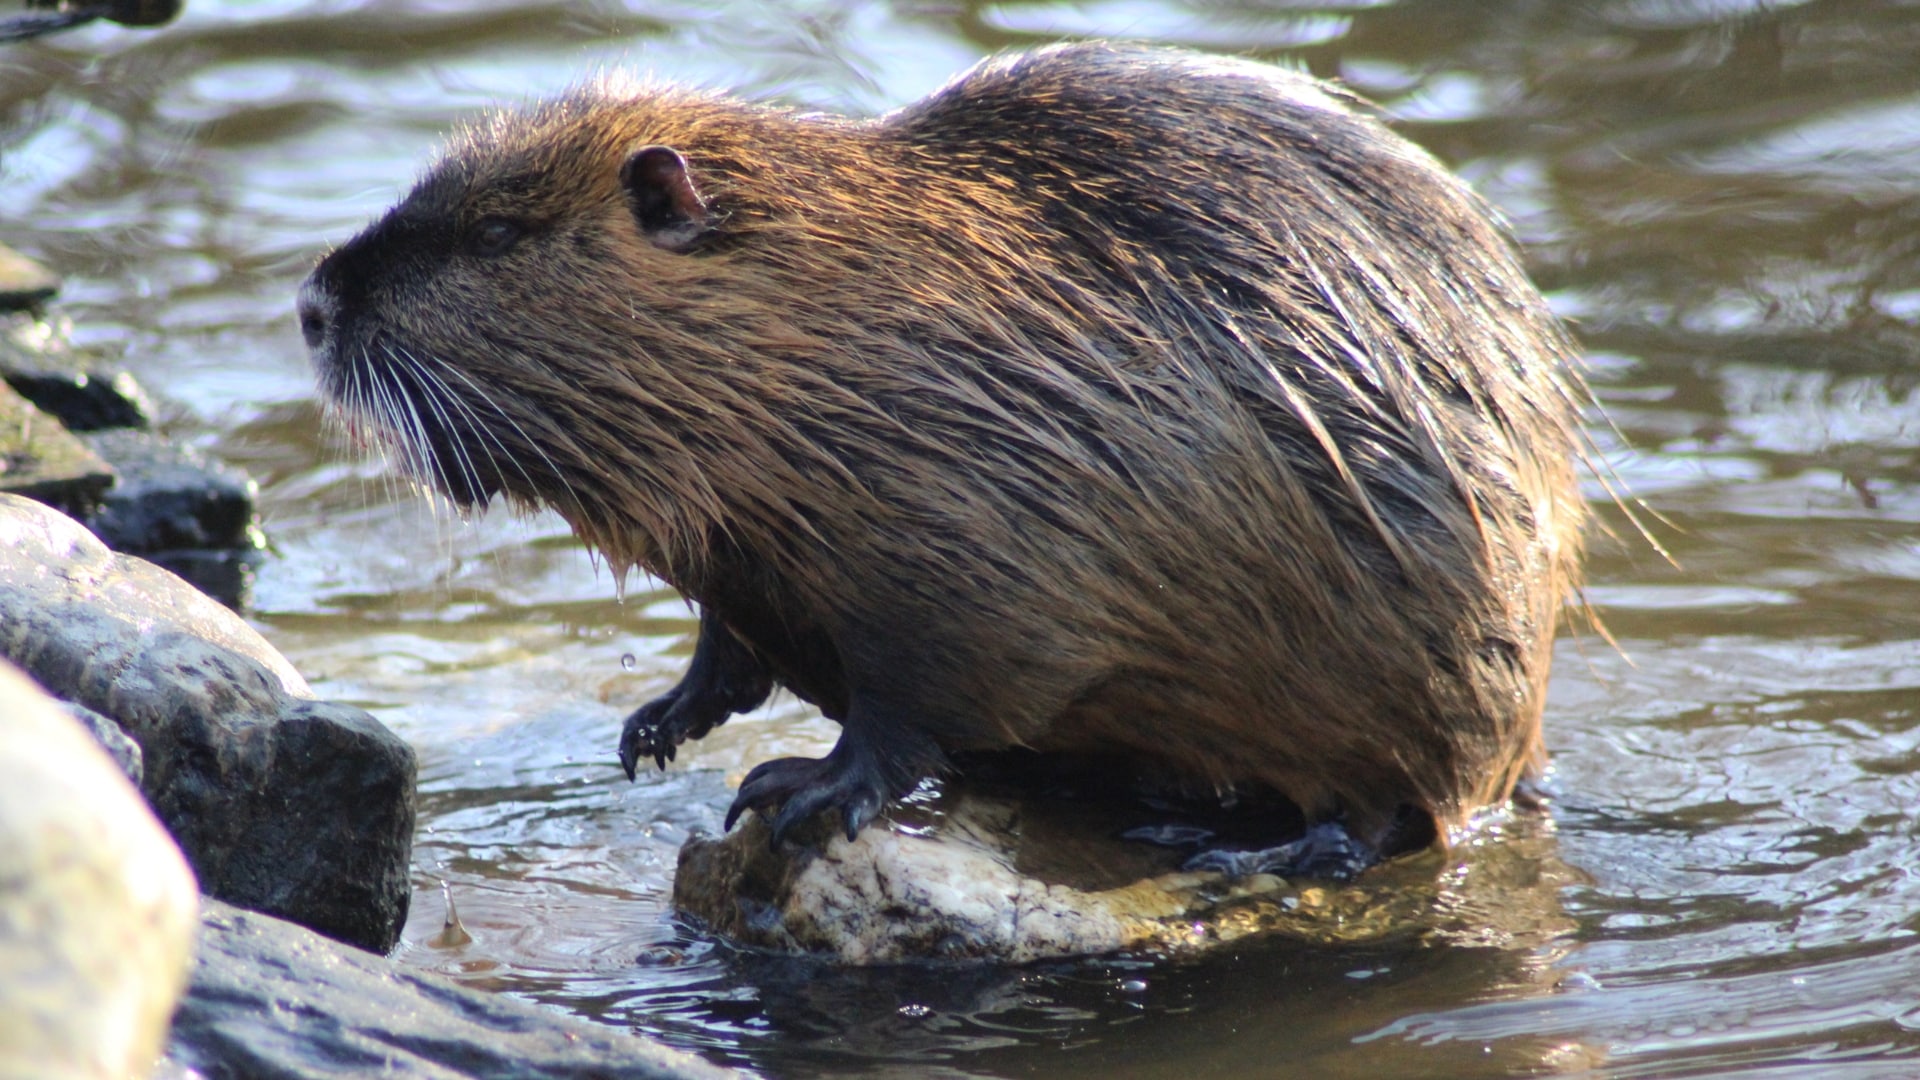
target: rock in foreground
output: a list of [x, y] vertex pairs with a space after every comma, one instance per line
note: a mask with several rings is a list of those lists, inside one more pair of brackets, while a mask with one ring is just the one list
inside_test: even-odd
[[315, 700], [301, 676], [239, 617], [166, 571], [137, 558], [112, 553], [76, 522], [26, 499], [0, 494], [0, 655], [12, 659], [56, 696], [85, 706], [117, 722], [141, 746], [145, 794], [189, 859], [206, 893], [257, 910], [278, 914], [346, 942], [384, 952], [398, 940], [410, 898], [409, 865], [415, 816], [415, 759], [408, 746], [361, 709]]
[[199, 958], [188, 994], [177, 1015], [167, 1062], [211, 1078], [266, 1077], [293, 1080], [375, 1075], [396, 1080], [455, 1078], [619, 1080], [649, 1078], [704, 1080], [739, 1075], [611, 1027], [590, 1024], [502, 995], [471, 990], [437, 976], [403, 970], [388, 961], [346, 949], [291, 924], [208, 901], [203, 916]]
[[120, 1078], [145, 1075], [165, 1040], [168, 1021], [185, 981], [194, 933], [197, 892], [188, 866], [138, 793], [78, 722], [9, 664], [0, 661], [0, 1077]]

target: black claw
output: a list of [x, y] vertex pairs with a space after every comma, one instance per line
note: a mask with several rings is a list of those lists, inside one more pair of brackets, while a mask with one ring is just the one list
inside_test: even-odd
[[793, 829], [822, 811], [831, 803], [835, 793], [832, 788], [815, 786], [804, 790], [787, 799], [773, 822], [770, 839], [771, 846], [776, 852], [780, 849], [786, 837]]
[[618, 748], [620, 761], [630, 781], [636, 781], [639, 762], [646, 757], [652, 757], [663, 771], [673, 748], [673, 738], [661, 721], [670, 711], [680, 695], [675, 689], [636, 710], [624, 722]]
[[632, 729], [623, 730], [618, 749], [618, 754], [621, 765], [630, 782], [637, 781], [637, 769], [640, 752], [637, 739]]
[[877, 816], [882, 804], [881, 798], [875, 792], [865, 792], [853, 801], [842, 805], [841, 810], [846, 837], [850, 842], [855, 839], [859, 831]]
[[769, 849], [777, 854], [782, 847], [788, 832], [796, 823], [796, 819], [789, 816], [785, 808], [773, 820], [769, 836]]
[[761, 763], [744, 780], [724, 822], [729, 830], [746, 810], [752, 809], [766, 816], [776, 807], [780, 808], [770, 819], [770, 845], [777, 852], [796, 827], [830, 809], [838, 809], [847, 838], [854, 841], [862, 828], [874, 819], [891, 796], [879, 774], [856, 753], [849, 753], [838, 747], [824, 759], [787, 758]]

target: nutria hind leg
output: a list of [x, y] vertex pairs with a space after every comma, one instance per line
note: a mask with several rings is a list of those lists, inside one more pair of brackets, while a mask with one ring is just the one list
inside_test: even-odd
[[724, 827], [730, 830], [744, 811], [751, 808], [765, 817], [777, 805], [780, 809], [771, 822], [770, 846], [778, 852], [786, 835], [797, 825], [829, 809], [838, 810], [849, 841], [890, 802], [910, 792], [922, 778], [938, 770], [945, 759], [933, 741], [903, 722], [868, 707], [856, 695], [843, 722], [840, 739], [824, 759], [782, 758], [761, 763], [746, 776], [727, 814]]
[[682, 741], [701, 738], [733, 714], [757, 708], [771, 693], [773, 677], [760, 657], [721, 623], [710, 609], [703, 609], [693, 657], [681, 681], [671, 690], [636, 710], [625, 720], [618, 748], [620, 761], [630, 780], [636, 779], [639, 760], [650, 755], [662, 771]]
[[1320, 822], [1310, 825], [1300, 838], [1271, 848], [1252, 850], [1209, 849], [1199, 852], [1186, 861], [1182, 868], [1188, 871], [1213, 871], [1238, 879], [1267, 872], [1287, 879], [1302, 878], [1348, 881], [1381, 859], [1376, 851], [1356, 838], [1340, 822]]
[[1437, 826], [1430, 813], [1403, 804], [1377, 838], [1371, 840], [1355, 835], [1341, 819], [1323, 820], [1309, 824], [1302, 836], [1278, 846], [1253, 850], [1206, 849], [1194, 854], [1182, 867], [1189, 871], [1215, 871], [1237, 879], [1265, 872], [1289, 879], [1299, 878], [1350, 881], [1365, 870], [1392, 857], [1425, 848], [1437, 839]]

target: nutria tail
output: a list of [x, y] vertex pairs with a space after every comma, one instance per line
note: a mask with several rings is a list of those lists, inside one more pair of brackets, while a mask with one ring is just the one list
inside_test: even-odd
[[1314, 79], [1246, 61], [1086, 43], [989, 60], [925, 100], [870, 122], [803, 114], [665, 87], [602, 82], [467, 131], [397, 208], [322, 261], [302, 290], [302, 320], [324, 388], [354, 422], [401, 446], [423, 476], [456, 501], [551, 504], [617, 566], [645, 566], [702, 604], [700, 637], [685, 681], [629, 719], [620, 748], [629, 770], [787, 686], [844, 727], [826, 759], [769, 761], [749, 776], [733, 809], [780, 810], [775, 831], [832, 808], [850, 833], [958, 750], [1012, 746], [1119, 753], [1197, 786], [1266, 785], [1376, 841], [1408, 817], [1455, 826], [1542, 763], [1539, 724], [1556, 613], [1575, 575], [1583, 510], [1574, 479], [1580, 387], [1567, 340], [1479, 201], [1426, 155]]

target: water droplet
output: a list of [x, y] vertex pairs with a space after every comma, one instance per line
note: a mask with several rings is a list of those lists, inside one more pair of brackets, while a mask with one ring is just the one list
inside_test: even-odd
[[631, 652], [622, 655], [620, 662], [623, 669], [630, 672], [636, 668], [637, 664], [637, 657]]
[[1599, 981], [1585, 972], [1573, 971], [1561, 977], [1554, 985], [1555, 991], [1568, 992], [1588, 991], [1601, 989]]
[[1119, 989], [1124, 993], [1141, 993], [1148, 989], [1148, 983], [1144, 980], [1135, 978], [1122, 981], [1119, 985]]
[[907, 1004], [899, 1007], [897, 1011], [901, 1016], [912, 1018], [922, 1018], [932, 1015], [933, 1011], [930, 1007], [920, 1004]]

